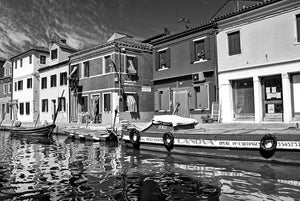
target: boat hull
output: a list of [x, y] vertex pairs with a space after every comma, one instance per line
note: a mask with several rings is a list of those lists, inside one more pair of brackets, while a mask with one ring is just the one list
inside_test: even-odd
[[10, 128], [10, 130], [9, 130], [12, 135], [21, 135], [38, 136], [47, 136], [51, 135], [53, 131], [56, 126], [55, 124], [50, 124], [50, 125], [38, 127], [30, 128], [32, 127], [26, 128]]
[[[288, 133], [271, 133], [277, 140], [277, 145], [270, 157], [266, 157], [264, 150], [261, 149], [261, 141], [264, 136], [269, 134], [269, 131], [265, 130], [256, 131], [246, 130], [240, 132], [242, 133], [218, 133], [218, 131], [213, 132], [213, 131], [208, 132], [200, 129], [177, 129], [170, 126], [162, 125], [151, 125], [149, 128], [139, 131], [140, 138], [139, 143], [139, 149], [144, 150], [164, 152], [174, 154], [181, 154], [199, 156], [225, 158], [249, 160], [264, 161], [290, 163], [300, 163], [300, 135], [297, 135], [295, 130], [293, 130]], [[169, 152], [165, 146], [163, 138], [164, 134], [170, 132], [174, 137], [174, 145]], [[127, 146], [134, 148], [132, 141], [130, 138], [130, 132], [135, 128], [127, 128], [122, 130], [123, 140]]]

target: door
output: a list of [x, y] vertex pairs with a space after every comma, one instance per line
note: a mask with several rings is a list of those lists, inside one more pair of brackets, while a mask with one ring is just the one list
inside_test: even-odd
[[282, 82], [281, 75], [276, 75], [278, 76], [274, 76], [266, 77], [262, 78], [263, 99], [263, 101], [264, 121], [283, 121], [283, 110], [282, 89]]
[[180, 105], [178, 106], [176, 114], [179, 116], [186, 117], [190, 117], [189, 107], [188, 105], [189, 101], [188, 97], [189, 91], [187, 90], [174, 90], [174, 101], [173, 99], [174, 110], [176, 109], [176, 105]]
[[292, 100], [293, 116], [293, 120], [295, 121], [299, 121], [300, 119], [300, 74], [294, 74], [291, 76], [292, 92]]

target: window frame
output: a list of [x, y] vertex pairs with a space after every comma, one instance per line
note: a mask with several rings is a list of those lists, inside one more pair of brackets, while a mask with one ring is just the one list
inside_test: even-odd
[[29, 64], [32, 64], [32, 55], [29, 55]]
[[[55, 60], [58, 59], [58, 49], [57, 48], [52, 50], [51, 51], [51, 60]], [[54, 57], [55, 55], [55, 59]]]
[[[242, 50], [241, 35], [241, 31], [239, 30], [233, 30], [231, 31], [226, 33], [227, 35], [227, 44], [228, 50], [227, 48], [228, 54], [228, 56], [233, 56], [242, 54]], [[234, 43], [231, 43], [230, 40], [230, 36], [231, 36], [236, 33], [237, 33], [238, 33], [239, 41], [238, 40], [239, 44], [239, 49], [237, 50], [233, 49], [236, 47], [230, 45]]]
[[23, 80], [19, 80], [17, 83], [19, 84], [17, 84], [18, 88], [18, 92], [19, 91], [23, 90]]
[[[210, 108], [210, 93], [209, 89], [210, 91], [209, 83], [205, 83], [203, 84], [198, 84], [193, 86], [193, 88], [195, 92], [195, 106], [194, 110], [209, 110]], [[205, 86], [206, 87], [206, 91], [207, 95], [206, 93], [207, 101], [207, 106], [206, 108], [198, 107], [197, 105], [198, 101], [197, 96], [196, 88], [200, 88], [200, 94], [201, 92], [201, 86]]]
[[21, 58], [20, 61], [20, 67], [23, 67], [23, 58]]
[[42, 77], [41, 80], [41, 89], [47, 89], [47, 77]]
[[[112, 64], [113, 66], [112, 61], [112, 54], [107, 55], [103, 56], [104, 60], [103, 58], [104, 66], [103, 64], [104, 68], [103, 74], [108, 74], [113, 72], [112, 69]], [[107, 68], [107, 63], [108, 63], [108, 68], [109, 66], [110, 70], [109, 72], [106, 72]], [[106, 58], [110, 59], [110, 61], [111, 62], [106, 62]]]
[[7, 94], [8, 93], [7, 84], [3, 84], [3, 94]]
[[28, 78], [27, 81], [27, 89], [31, 89], [32, 87], [32, 83], [33, 85], [32, 80], [32, 78]]
[[[112, 102], [111, 96], [112, 96], [110, 92], [108, 93], [103, 93], [102, 101], [103, 99], [102, 104], [103, 104], [102, 107], [102, 111], [105, 112], [111, 112], [111, 100]], [[105, 110], [105, 103], [106, 105], [105, 96], [108, 95], [109, 95], [109, 110]]]
[[41, 107], [42, 105], [41, 111], [45, 113], [48, 112], [48, 99], [42, 99]]
[[83, 76], [84, 78], [88, 78], [90, 73], [88, 72], [90, 72], [89, 65], [89, 61], [85, 61], [84, 63], [83, 61]]
[[[40, 55], [40, 64], [46, 64], [46, 56], [44, 55]], [[45, 59], [42, 59], [43, 58]]]
[[50, 76], [50, 88], [57, 87], [57, 75], [55, 74], [51, 75]]
[[20, 108], [19, 110], [19, 114], [22, 115], [24, 115], [24, 103], [22, 102], [19, 103], [19, 108]]
[[26, 102], [25, 105], [25, 113], [26, 115], [30, 115], [30, 102]]
[[[89, 108], [89, 96], [87, 95], [82, 95], [81, 98], [81, 111], [80, 112], [84, 113], [88, 112]], [[85, 110], [85, 105], [83, 108], [84, 103], [83, 105], [83, 100], [85, 97], [87, 101], [86, 102], [87, 106], [86, 104], [86, 111], [83, 111], [84, 108]]]
[[[170, 112], [171, 110], [171, 104], [170, 106], [171, 100], [171, 88], [160, 88], [155, 91], [155, 111], [162, 112]], [[164, 96], [167, 96], [168, 99], [166, 103], [162, 102], [164, 98]], [[164, 108], [164, 105], [168, 106], [166, 107], [168, 108]], [[166, 93], [168, 94], [165, 94]]]
[[61, 72], [60, 75], [60, 86], [67, 85], [67, 75], [68, 77], [67, 72]]

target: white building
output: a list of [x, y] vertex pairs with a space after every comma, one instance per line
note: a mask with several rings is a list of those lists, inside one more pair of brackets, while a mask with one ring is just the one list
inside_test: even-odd
[[217, 36], [218, 69], [219, 73], [219, 87], [221, 110], [221, 118], [222, 122], [246, 121], [255, 122], [265, 122], [272, 121], [285, 122], [300, 121], [300, 1], [286, 0], [269, 0], [251, 7], [245, 8], [236, 12], [217, 18], [219, 32]]
[[39, 69], [40, 77], [40, 97], [39, 102], [40, 106], [39, 108], [40, 114], [40, 118], [41, 122], [45, 121], [52, 122], [56, 111], [58, 108], [58, 113], [57, 117], [56, 122], [61, 122], [65, 123], [69, 122], [68, 111], [69, 113], [69, 99], [68, 80], [67, 80], [69, 64], [69, 55], [77, 50], [67, 46], [66, 41], [62, 39], [63, 40], [57, 41], [53, 40], [49, 42], [49, 48], [50, 56], [47, 65]]
[[14, 115], [19, 121], [24, 122], [33, 122], [39, 119], [39, 85], [40, 79], [38, 69], [46, 65], [49, 55], [49, 49], [41, 47], [36, 47], [12, 57], [11, 59], [13, 66], [13, 95], [12, 99], [14, 104]]

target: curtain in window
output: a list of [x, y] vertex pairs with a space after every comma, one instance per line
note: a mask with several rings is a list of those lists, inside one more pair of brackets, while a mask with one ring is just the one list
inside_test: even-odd
[[254, 95], [253, 84], [252, 80], [241, 80], [239, 81], [235, 81], [234, 84], [234, 105], [235, 113], [238, 114], [249, 114], [254, 113]]
[[137, 103], [135, 97], [132, 95], [127, 95], [126, 101], [129, 113], [130, 112], [137, 112]]
[[127, 70], [128, 74], [133, 74], [133, 75], [137, 74], [136, 67], [136, 65], [135, 67], [133, 60], [134, 62], [134, 58], [130, 57], [127, 57]]

